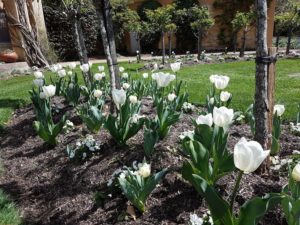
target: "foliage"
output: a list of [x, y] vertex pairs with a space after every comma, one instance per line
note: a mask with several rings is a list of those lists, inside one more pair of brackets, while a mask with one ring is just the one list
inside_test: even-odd
[[242, 12], [237, 11], [237, 12], [234, 17], [232, 21], [231, 22], [232, 26], [234, 31], [237, 32], [242, 29], [247, 30], [250, 25], [255, 21], [255, 14], [252, 8], [250, 11]]
[[22, 224], [21, 217], [21, 216], [16, 207], [16, 206], [5, 193], [1, 190], [0, 191], [0, 224], [20, 225]]
[[78, 112], [78, 113], [80, 117], [90, 131], [96, 133], [101, 129], [103, 122], [104, 124], [105, 119], [102, 113], [102, 105], [94, 106], [96, 105], [91, 105], [88, 103], [80, 106], [79, 105]]
[[190, 25], [196, 37], [199, 38], [199, 36], [201, 36], [205, 35], [206, 31], [211, 27], [214, 25], [214, 20], [210, 15], [209, 11], [207, 7], [203, 7], [195, 6], [189, 10], [190, 18], [191, 16], [191, 21]]
[[99, 143], [94, 139], [92, 135], [88, 135], [82, 140], [77, 140], [75, 147], [72, 148], [71, 146], [67, 145], [67, 154], [70, 159], [79, 162], [89, 158], [100, 150], [100, 143]]
[[124, 194], [139, 211], [143, 213], [146, 211], [146, 200], [157, 185], [163, 178], [166, 174], [168, 170], [164, 169], [156, 174], [151, 175], [149, 171], [144, 171], [145, 169], [149, 170], [149, 166], [144, 160], [143, 164], [140, 164], [136, 171], [133, 171], [129, 168], [125, 171], [121, 173], [118, 179], [118, 182]]
[[[48, 35], [49, 40], [60, 60], [72, 60], [77, 59], [78, 56], [76, 48], [76, 44], [74, 36], [74, 29], [73, 25], [68, 18], [65, 13], [63, 7], [56, 5], [59, 3], [53, 3], [48, 5], [44, 4], [43, 10], [44, 10], [45, 19]], [[99, 33], [99, 26], [96, 14], [92, 6], [87, 6], [81, 13], [81, 19], [83, 27], [83, 32], [85, 35], [86, 45], [89, 55], [94, 55], [97, 51], [97, 44]]]

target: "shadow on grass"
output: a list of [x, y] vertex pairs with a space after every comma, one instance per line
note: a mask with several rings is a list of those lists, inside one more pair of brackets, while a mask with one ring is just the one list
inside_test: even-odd
[[0, 109], [3, 108], [10, 108], [15, 109], [19, 108], [23, 106], [25, 106], [26, 102], [24, 99], [13, 99], [7, 98], [9, 99], [0, 99]]

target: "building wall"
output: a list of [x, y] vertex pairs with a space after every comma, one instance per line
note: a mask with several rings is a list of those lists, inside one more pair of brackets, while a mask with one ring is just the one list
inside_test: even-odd
[[[226, 47], [230, 47], [220, 44], [219, 35], [222, 29], [222, 25], [218, 23], [214, 23], [216, 24], [210, 28], [203, 40], [203, 48], [210, 50], [216, 50], [223, 49]], [[213, 6], [214, 0], [198, 0], [202, 5], [207, 6], [209, 10], [211, 15], [215, 18], [225, 13], [221, 9], [217, 9]], [[256, 29], [254, 25], [250, 30], [247, 35], [246, 44], [246, 49], [255, 49], [256, 45]], [[268, 35], [270, 41], [273, 34], [273, 28], [274, 12], [275, 0], [271, 4], [271, 9], [268, 13], [269, 21]], [[137, 0], [129, 6], [132, 9], [137, 10], [145, 0]], [[239, 48], [242, 44], [242, 31], [239, 31], [237, 39], [237, 47]], [[169, 4], [173, 2], [172, 0], [157, 0], [162, 6]], [[130, 44], [127, 39], [125, 39], [127, 48], [132, 54], [135, 50]], [[176, 49], [176, 36], [172, 40], [172, 44]], [[162, 41], [161, 39], [157, 47], [162, 48]], [[166, 44], [167, 47], [168, 42], [165, 36]]]
[[[42, 7], [42, 1], [32, 0], [26, 0], [30, 8], [33, 13], [33, 15], [30, 14], [28, 8], [25, 8], [26, 17], [27, 25], [30, 30], [34, 30], [36, 32], [39, 42], [46, 46], [48, 45], [47, 35]], [[10, 46], [4, 43], [0, 43], [0, 47], [2, 44], [2, 49], [10, 47], [17, 53], [20, 61], [25, 61], [25, 53], [22, 47], [23, 40], [22, 35], [15, 27], [8, 25], [8, 28], [10, 36]], [[6, 13], [12, 16], [18, 20], [18, 14], [16, 6], [15, 0], [0, 0], [0, 7], [4, 9]], [[1, 32], [0, 35], [1, 37]]]

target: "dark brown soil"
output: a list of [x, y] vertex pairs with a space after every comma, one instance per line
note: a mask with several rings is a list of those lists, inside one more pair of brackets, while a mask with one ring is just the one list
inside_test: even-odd
[[[153, 193], [147, 202], [148, 210], [144, 215], [137, 214], [137, 220], [134, 221], [124, 215], [128, 204], [126, 199], [119, 190], [107, 187], [107, 182], [113, 172], [124, 165], [130, 166], [134, 160], [140, 161], [144, 159], [142, 146], [143, 136], [142, 132], [128, 142], [128, 148], [120, 148], [116, 146], [108, 133], [104, 130], [93, 136], [104, 145], [102, 152], [81, 164], [76, 164], [68, 159], [66, 153], [66, 145], [74, 142], [84, 133], [85, 129], [80, 120], [71, 109], [70, 120], [76, 124], [76, 130], [68, 134], [59, 136], [60, 144], [54, 148], [49, 148], [35, 133], [32, 127], [34, 116], [32, 105], [15, 111], [11, 121], [5, 130], [5, 134], [1, 139], [1, 156], [5, 171], [0, 180], [0, 188], [10, 194], [20, 209], [25, 225], [90, 225], [99, 224], [137, 225], [145, 224], [158, 225], [187, 224], [190, 213], [196, 213], [201, 216], [206, 208], [202, 200], [193, 187], [181, 178], [180, 173], [183, 158], [180, 153], [179, 136], [181, 132], [192, 129], [190, 117], [196, 117], [196, 114], [182, 116], [181, 121], [172, 128], [169, 137], [158, 145], [151, 164], [153, 171], [168, 167], [171, 171]], [[241, 205], [248, 199], [256, 195], [261, 196], [269, 192], [280, 192], [282, 187], [286, 182], [286, 178], [277, 174], [265, 175], [261, 177], [255, 174], [244, 176], [237, 201]], [[282, 137], [282, 156], [290, 155], [293, 150], [300, 150], [300, 139], [289, 134], [285, 127]], [[229, 144], [230, 149], [243, 136], [251, 138], [248, 125], [232, 126]], [[278, 209], [269, 213], [260, 224], [272, 225], [284, 224], [282, 212]], [[233, 187], [236, 174], [231, 174], [221, 180], [218, 185], [224, 196], [228, 196]], [[106, 198], [102, 207], [96, 207], [94, 199], [95, 192], [105, 193]], [[144, 114], [152, 114], [151, 104], [146, 101], [142, 110]], [[66, 109], [59, 99], [55, 99], [56, 104], [62, 109], [57, 118], [70, 107]]]

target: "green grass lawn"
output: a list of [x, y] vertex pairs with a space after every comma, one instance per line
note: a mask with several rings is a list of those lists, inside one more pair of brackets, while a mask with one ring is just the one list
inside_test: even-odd
[[[209, 89], [209, 76], [213, 74], [221, 74], [230, 76], [231, 79], [230, 84], [227, 90], [233, 94], [232, 107], [236, 110], [244, 110], [253, 102], [254, 88], [255, 65], [253, 61], [251, 62], [239, 62], [201, 65], [197, 65], [183, 68], [179, 73], [179, 78], [187, 82], [188, 90], [190, 94], [190, 101], [198, 103], [204, 103], [206, 95]], [[291, 74], [300, 73], [300, 60], [286, 60], [279, 60], [277, 64], [276, 91], [276, 102], [284, 104], [286, 108], [285, 118], [289, 120], [294, 120], [296, 116], [297, 106], [300, 102], [300, 76], [288, 76]], [[8, 121], [14, 109], [22, 105], [29, 103], [29, 97], [28, 90], [31, 90], [32, 84], [33, 76], [22, 76], [0, 81], [0, 125]], [[130, 74], [135, 74], [137, 69], [143, 65], [139, 64], [135, 64], [121, 63], [121, 65], [125, 67]], [[95, 64], [92, 69], [96, 71], [97, 67]]]
[[20, 215], [14, 203], [11, 202], [8, 197], [4, 192], [0, 190], [0, 224], [3, 225], [19, 225], [21, 224], [21, 220]]

